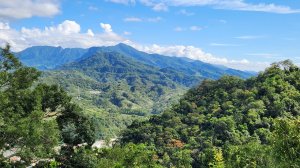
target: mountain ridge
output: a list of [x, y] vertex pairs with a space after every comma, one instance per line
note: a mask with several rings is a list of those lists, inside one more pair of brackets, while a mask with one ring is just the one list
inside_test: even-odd
[[[146, 64], [161, 68], [169, 68], [171, 67], [180, 72], [185, 73], [189, 75], [200, 76], [206, 78], [217, 79], [224, 75], [231, 75], [238, 76], [244, 78], [249, 78], [255, 74], [244, 71], [234, 69], [230, 68], [221, 68], [216, 65], [211, 64], [196, 60], [181, 57], [177, 57], [167, 56], [156, 54], [149, 54], [145, 52], [139, 51], [132, 47], [122, 43], [114, 46], [100, 47], [91, 47], [87, 49], [77, 48], [64, 48], [60, 47], [40, 46], [31, 47], [24, 50], [16, 54], [26, 66], [33, 66], [38, 68], [42, 70], [57, 69], [63, 65], [67, 63], [78, 61], [85, 58], [89, 57], [94, 54], [100, 52], [118, 52], [126, 56], [134, 59]], [[33, 55], [33, 58], [28, 56]]]

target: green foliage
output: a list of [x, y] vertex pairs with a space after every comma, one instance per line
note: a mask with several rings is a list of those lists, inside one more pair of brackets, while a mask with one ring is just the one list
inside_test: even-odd
[[[260, 73], [257, 77], [244, 80], [234, 77], [225, 76], [216, 81], [206, 80], [199, 86], [190, 90], [179, 103], [170, 110], [165, 112], [160, 116], [153, 116], [147, 121], [134, 123], [123, 132], [121, 141], [124, 145], [129, 142], [140, 143], [144, 143], [154, 145], [159, 153], [167, 153], [169, 158], [175, 158], [177, 147], [171, 144], [174, 140], [182, 142], [184, 145], [182, 150], [189, 150], [194, 151], [188, 156], [193, 160], [190, 165], [194, 167], [273, 167], [281, 164], [285, 167], [297, 167], [299, 164], [298, 156], [299, 136], [299, 126], [297, 118], [299, 116], [300, 90], [299, 84], [300, 74], [300, 69], [288, 61], [273, 64], [273, 65], [264, 72]], [[176, 164], [175, 160], [170, 159], [171, 164]], [[290, 120], [279, 120], [286, 117], [290, 118]], [[279, 163], [274, 166], [274, 159]], [[271, 153], [276, 153], [275, 158]]]
[[75, 149], [68, 148], [62, 149], [62, 154], [56, 159], [59, 160], [62, 167], [83, 167], [96, 168], [100, 167], [111, 168], [125, 167], [140, 168], [158, 168], [163, 167], [158, 164], [157, 158], [153, 147], [150, 147], [142, 144], [138, 145], [130, 144], [126, 144], [128, 145], [122, 147], [120, 146], [116, 146], [113, 148], [94, 149], [90, 149], [85, 147], [79, 147]]
[[2, 158], [2, 152], [5, 150], [17, 149], [13, 155], [21, 156], [22, 162], [18, 161], [14, 166], [22, 166], [18, 164], [29, 164], [33, 159], [50, 158], [56, 154], [55, 148], [59, 145], [62, 136], [62, 142], [69, 143], [63, 129], [71, 124], [75, 124], [75, 132], [78, 136], [73, 137], [70, 144], [75, 145], [79, 143], [85, 143], [92, 144], [95, 139], [95, 126], [90, 118], [83, 115], [80, 108], [70, 102], [71, 98], [62, 90], [57, 86], [49, 86], [44, 84], [32, 85], [37, 81], [40, 74], [36, 69], [23, 66], [13, 54], [9, 51], [10, 47], [8, 46], [1, 50], [0, 59], [0, 153], [1, 157], [0, 162], [1, 167], [10, 167], [11, 163], [6, 158]]
[[96, 126], [94, 122], [89, 118], [86, 116], [82, 114], [81, 109], [77, 106], [73, 104], [68, 104], [65, 108], [64, 112], [57, 119], [59, 125], [61, 130], [63, 139], [65, 143], [73, 145], [75, 145], [83, 143], [87, 143], [90, 145], [92, 145], [96, 139], [95, 134]]
[[152, 114], [158, 114], [177, 101], [181, 95], [185, 92], [187, 88], [178, 82], [174, 82], [172, 75], [181, 75], [173, 71], [173, 74], [169, 73], [160, 72], [158, 68], [152, 67], [123, 56], [117, 53], [99, 53], [78, 62], [71, 63], [64, 66], [58, 71], [49, 71], [45, 72], [41, 82], [53, 84], [58, 84], [63, 88], [67, 90], [70, 96], [74, 97], [73, 102], [80, 105], [84, 110], [85, 114], [94, 119], [99, 129], [101, 134], [97, 135], [98, 138], [114, 137], [123, 129], [136, 119], [144, 119]]
[[223, 156], [222, 149], [218, 148], [213, 148], [213, 162], [209, 163], [209, 166], [213, 168], [225, 168], [225, 165]]
[[276, 162], [282, 167], [295, 167], [295, 168], [300, 166], [300, 152], [299, 154], [300, 148], [300, 119], [289, 119], [285, 118], [283, 119], [279, 119], [275, 121], [275, 128], [274, 133], [272, 137], [273, 153], [274, 154], [276, 158]]
[[26, 162], [26, 158], [41, 157], [46, 157], [54, 153], [53, 147], [57, 145], [59, 140], [59, 135], [57, 123], [51, 120], [46, 120], [42, 106], [43, 101], [41, 96], [37, 96], [31, 88], [30, 88], [34, 81], [36, 81], [40, 73], [32, 68], [23, 67], [20, 62], [9, 52], [9, 45], [1, 51], [0, 59], [1, 75], [0, 80], [2, 85], [0, 87], [0, 116], [1, 120], [0, 131], [1, 136], [0, 139], [0, 149], [17, 147], [21, 149], [19, 153]]

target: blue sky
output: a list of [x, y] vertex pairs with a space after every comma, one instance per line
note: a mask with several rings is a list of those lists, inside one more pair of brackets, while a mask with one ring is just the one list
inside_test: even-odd
[[121, 42], [126, 43], [140, 50], [151, 53], [158, 53], [173, 56], [187, 57], [192, 59], [196, 59], [211, 63], [220, 64], [243, 70], [261, 70], [273, 62], [288, 59], [300, 64], [300, 29], [300, 2], [293, 0], [186, 0], [69, 0], [12, 0], [8, 2], [0, 2], [0, 44], [4, 45], [7, 41], [12, 45], [14, 50], [18, 51], [34, 45], [48, 45], [68, 47], [85, 47], [108, 45], [114, 45]]

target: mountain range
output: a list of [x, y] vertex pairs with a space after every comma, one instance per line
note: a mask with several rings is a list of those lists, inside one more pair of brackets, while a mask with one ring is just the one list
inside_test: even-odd
[[61, 65], [89, 57], [95, 53], [104, 52], [117, 52], [123, 55], [131, 58], [141, 62], [141, 63], [168, 70], [175, 70], [186, 74], [204, 77], [205, 78], [217, 79], [224, 75], [231, 75], [238, 76], [243, 78], [247, 78], [254, 75], [254, 73], [237, 70], [234, 69], [207, 63], [197, 60], [188, 59], [188, 58], [166, 56], [157, 54], [150, 54], [140, 51], [139, 51], [132, 47], [122, 43], [115, 46], [101, 47], [92, 47], [87, 49], [77, 48], [67, 48], [47, 46], [36, 46], [28, 48], [16, 54], [24, 64], [28, 66], [32, 66], [42, 70], [47, 70], [56, 69]]
[[43, 76], [39, 82], [51, 84], [57, 84], [64, 88], [73, 98], [73, 102], [77, 103], [84, 109], [85, 113], [102, 121], [103, 137], [109, 135], [113, 136], [122, 129], [127, 126], [135, 119], [144, 119], [151, 114], [159, 114], [178, 101], [181, 96], [190, 88], [195, 86], [205, 79], [217, 79], [225, 75], [237, 76], [243, 78], [248, 78], [255, 75], [251, 73], [189, 59], [185, 58], [165, 56], [157, 54], [150, 54], [139, 51], [125, 44], [119, 44], [115, 46], [103, 47], [92, 47], [87, 49], [75, 48], [68, 48], [45, 46], [37, 46], [26, 49], [16, 54], [25, 65], [35, 67], [43, 71]]

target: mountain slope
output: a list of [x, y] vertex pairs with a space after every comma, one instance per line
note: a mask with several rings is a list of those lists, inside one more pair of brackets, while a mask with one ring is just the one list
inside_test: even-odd
[[[186, 165], [182, 167], [215, 167], [211, 165], [224, 165], [219, 167], [249, 167], [298, 167], [300, 162], [299, 157], [299, 153], [293, 152], [300, 149], [299, 133], [300, 103], [300, 69], [288, 61], [284, 61], [273, 65], [257, 77], [244, 80], [234, 77], [227, 76], [215, 81], [210, 80], [206, 80], [199, 86], [191, 90], [170, 110], [165, 111], [162, 115], [151, 117], [148, 121], [140, 122], [136, 122], [127, 128], [121, 137], [122, 144], [131, 143], [142, 143], [154, 146], [158, 156], [157, 160], [162, 160], [163, 165], [174, 165], [178, 164], [178, 159], [185, 159], [181, 162]], [[274, 156], [281, 162], [274, 162]]]
[[29, 48], [21, 52], [17, 53], [22, 62], [29, 66], [33, 66], [43, 70], [46, 69], [54, 69], [66, 63], [72, 62], [78, 60], [87, 58], [96, 53], [107, 52], [116, 52], [120, 53], [125, 56], [129, 57], [135, 60], [143, 63], [149, 65], [162, 69], [166, 68], [183, 73], [187, 75], [198, 76], [204, 78], [217, 79], [224, 75], [229, 75], [238, 76], [244, 78], [248, 78], [254, 75], [253, 73], [246, 72], [225, 67], [221, 67], [219, 66], [206, 63], [197, 60], [193, 60], [186, 58], [175, 57], [165, 56], [157, 54], [150, 54], [143, 52], [137, 50], [130, 46], [121, 43], [115, 46], [103, 47], [92, 47], [88, 49], [72, 48], [68, 48], [64, 49], [60, 47], [38, 46]]
[[[141, 115], [147, 115], [151, 113], [158, 113], [172, 103], [176, 101], [178, 97], [182, 94], [191, 81], [198, 82], [202, 79], [200, 78], [194, 78], [172, 71], [165, 72], [157, 68], [143, 64], [132, 59], [115, 52], [104, 52], [98, 53], [76, 62], [70, 63], [60, 67], [60, 69], [55, 71], [47, 71], [44, 76], [44, 80], [56, 82], [71, 92], [76, 93], [72, 96], [76, 97], [80, 96], [87, 100], [92, 101], [92, 104], [108, 111], [134, 114]], [[76, 86], [79, 87], [80, 94], [76, 90]]]
[[25, 65], [35, 67], [41, 70], [52, 69], [56, 68], [55, 67], [78, 59], [87, 52], [87, 49], [75, 48], [66, 48], [64, 49], [61, 47], [41, 46], [35, 46], [26, 49], [18, 53], [16, 53], [16, 55]]
[[137, 50], [132, 47], [121, 43], [115, 46], [103, 47], [93, 47], [89, 49], [88, 54], [82, 57], [89, 57], [90, 53], [101, 52], [106, 52], [110, 51], [118, 52], [124, 55], [132, 58], [142, 62], [146, 64], [161, 68], [172, 68], [175, 70], [189, 75], [200, 76], [204, 78], [217, 79], [224, 75], [229, 75], [238, 76], [244, 78], [248, 78], [254, 75], [252, 73], [246, 72], [225, 67], [220, 68], [219, 66], [214, 65], [202, 62], [202, 61], [188, 59], [188, 58], [173, 57], [156, 54], [150, 54], [143, 52]]

